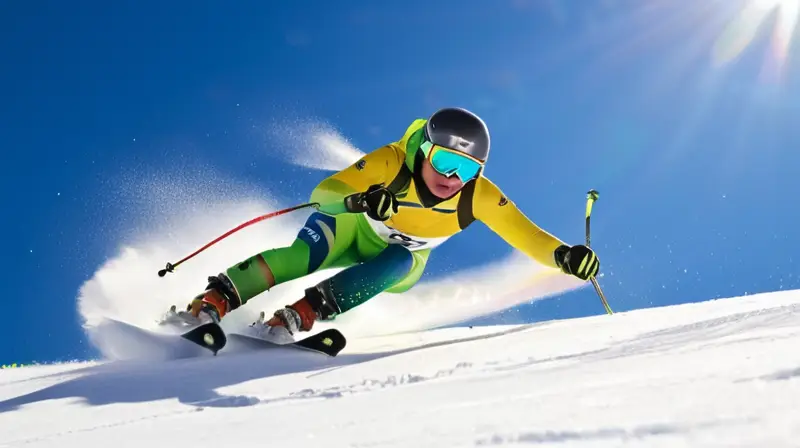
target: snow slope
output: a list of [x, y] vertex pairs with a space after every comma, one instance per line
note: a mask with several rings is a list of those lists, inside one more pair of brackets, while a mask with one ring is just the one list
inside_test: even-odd
[[330, 359], [303, 352], [229, 350], [217, 356], [162, 362], [124, 361], [35, 367], [0, 371], [0, 447], [246, 447], [344, 447], [571, 446], [724, 447], [800, 447], [800, 290], [578, 319], [509, 327], [453, 328], [353, 340], [339, 357]]

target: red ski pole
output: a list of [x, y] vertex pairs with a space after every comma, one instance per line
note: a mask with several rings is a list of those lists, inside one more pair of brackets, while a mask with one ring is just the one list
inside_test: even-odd
[[274, 212], [269, 213], [255, 218], [240, 225], [230, 230], [184, 258], [174, 263], [167, 263], [165, 269], [160, 270], [158, 273], [159, 277], [163, 277], [169, 272], [173, 272], [175, 268], [202, 252], [223, 239], [238, 231], [256, 223], [297, 210], [310, 207], [318, 208], [321, 204], [314, 202], [309, 202]]

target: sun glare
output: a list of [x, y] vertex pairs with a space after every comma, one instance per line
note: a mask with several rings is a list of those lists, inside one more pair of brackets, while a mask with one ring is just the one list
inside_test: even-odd
[[713, 59], [716, 64], [721, 65], [728, 63], [740, 55], [753, 41], [759, 29], [773, 14], [777, 13], [777, 20], [772, 31], [771, 44], [772, 50], [771, 55], [779, 68], [783, 66], [791, 48], [791, 40], [796, 28], [800, 11], [800, 0], [750, 0], [724, 30], [715, 43], [713, 54]]

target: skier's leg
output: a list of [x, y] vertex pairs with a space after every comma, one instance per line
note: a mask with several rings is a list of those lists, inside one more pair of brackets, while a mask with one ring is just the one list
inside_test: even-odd
[[392, 244], [387, 247], [378, 255], [366, 262], [348, 268], [321, 282], [314, 288], [327, 298], [328, 306], [323, 309], [322, 319], [329, 319], [338, 314], [344, 313], [364, 303], [378, 294], [400, 283], [415, 271], [420, 271], [418, 260], [411, 251], [398, 244]]
[[316, 320], [330, 320], [366, 302], [381, 292], [400, 292], [408, 290], [418, 281], [421, 276], [428, 258], [429, 250], [413, 252], [400, 245], [393, 244], [387, 246], [379, 253], [365, 262], [348, 268], [308, 289], [304, 298], [283, 310], [278, 310], [268, 325], [282, 325], [287, 327], [290, 332], [310, 330]]
[[276, 285], [302, 277], [319, 270], [341, 266], [348, 266], [357, 262], [352, 246], [355, 238], [356, 230], [356, 216], [351, 214], [332, 216], [319, 213], [314, 213], [309, 217], [304, 226], [298, 233], [297, 239], [288, 247], [270, 249], [250, 257], [242, 262], [227, 269], [226, 274], [234, 284], [243, 304], [252, 298], [268, 290]]
[[252, 298], [268, 290], [275, 285], [295, 279], [324, 268], [348, 266], [358, 262], [353, 245], [357, 227], [355, 214], [342, 214], [335, 217], [315, 212], [309, 218], [303, 228], [299, 231], [297, 239], [289, 246], [266, 250], [228, 268], [224, 273], [210, 277], [205, 291], [194, 298], [188, 308], [196, 318], [202, 310], [210, 314], [214, 320], [219, 320], [227, 313], [245, 304]]
[[402, 293], [407, 291], [413, 287], [419, 280], [424, 272], [430, 252], [430, 249], [414, 251], [412, 254], [414, 261], [413, 266], [406, 276], [389, 288], [387, 288], [385, 292], [390, 293]]

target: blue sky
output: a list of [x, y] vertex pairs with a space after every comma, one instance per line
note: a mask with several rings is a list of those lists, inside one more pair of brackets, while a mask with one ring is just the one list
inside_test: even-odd
[[[706, 2], [702, 6], [671, 2], [530, 0], [386, 2], [310, 3], [272, 2], [17, 2], [0, 6], [0, 133], [4, 171], [1, 181], [5, 323], [1, 328], [0, 363], [83, 359], [94, 355], [80, 328], [75, 302], [78, 289], [125, 238], [125, 223], [136, 220], [137, 208], [119, 199], [119, 179], [154, 169], [175, 170], [194, 163], [213, 165], [231, 177], [266, 186], [287, 185], [286, 197], [301, 201], [326, 173], [288, 166], [269, 156], [286, 149], [257, 142], [247, 130], [289, 112], [331, 122], [359, 148], [369, 150], [398, 138], [413, 119], [450, 104], [471, 108], [485, 118], [493, 134], [493, 152], [486, 173], [535, 221], [571, 243], [582, 243], [584, 197], [590, 187], [601, 191], [593, 222], [593, 242], [602, 260], [602, 285], [615, 311], [800, 287], [795, 180], [800, 172], [800, 132], [796, 51], [772, 39], [777, 14], [768, 15], [741, 53], [720, 37], [738, 35], [730, 26], [744, 1]], [[508, 245], [478, 224], [437, 251], [428, 274], [433, 277], [456, 267], [473, 265], [508, 254]], [[590, 288], [493, 316], [481, 322], [531, 321], [601, 314], [604, 310]], [[719, 52], [736, 57], [719, 62]]]

